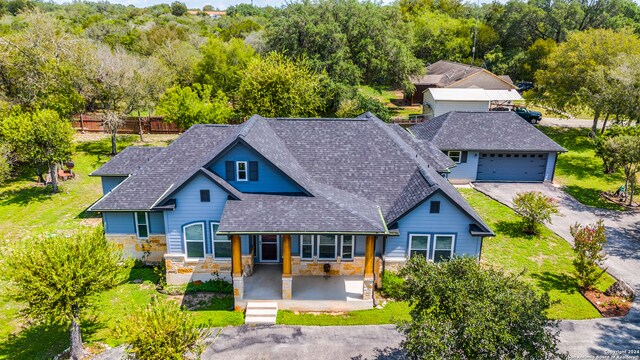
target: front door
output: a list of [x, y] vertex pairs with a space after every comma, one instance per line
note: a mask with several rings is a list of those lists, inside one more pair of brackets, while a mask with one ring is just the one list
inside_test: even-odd
[[260, 235], [260, 262], [279, 262], [279, 250], [278, 235]]

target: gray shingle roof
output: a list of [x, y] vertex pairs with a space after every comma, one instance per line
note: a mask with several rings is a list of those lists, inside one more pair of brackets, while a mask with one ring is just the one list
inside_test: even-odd
[[[450, 161], [428, 144], [422, 144], [405, 131], [384, 123], [368, 112], [357, 119], [264, 119], [256, 115], [240, 126], [218, 126], [196, 125], [93, 206], [93, 210], [137, 210], [150, 209], [160, 204], [197, 172], [203, 172], [239, 200], [228, 200], [220, 224], [220, 231], [229, 232], [274, 231], [323, 231], [385, 233], [386, 224], [394, 221], [436, 192], [442, 192], [456, 202], [485, 230], [490, 231], [484, 222], [448, 182], [436, 171], [449, 166]], [[239, 141], [256, 150], [307, 191], [308, 196], [294, 196], [240, 193], [219, 176], [206, 170], [207, 165], [220, 156], [234, 143]]]
[[510, 111], [478, 112], [463, 112], [453, 111], [413, 126], [409, 129], [417, 138], [428, 141], [443, 151], [448, 150], [512, 151], [566, 152], [566, 150], [515, 113]]
[[456, 165], [451, 159], [430, 142], [422, 141], [418, 139], [412, 134], [411, 134], [399, 125], [395, 124], [390, 124], [388, 125], [402, 137], [404, 141], [414, 148], [419, 153], [439, 172], [444, 172]]
[[[441, 60], [427, 66], [425, 75], [420, 77], [415, 77], [411, 79], [412, 83], [416, 85], [424, 85], [438, 87], [447, 87], [461, 80], [472, 76], [481, 72], [485, 72], [493, 75], [504, 82], [506, 87], [516, 89], [508, 75], [497, 76], [485, 69], [471, 65], [454, 62], [452, 61]], [[484, 88], [483, 84], [479, 83], [477, 87]]]
[[126, 176], [132, 174], [145, 165], [150, 160], [164, 149], [163, 147], [145, 147], [131, 146], [126, 148], [98, 169], [91, 173], [90, 176]]

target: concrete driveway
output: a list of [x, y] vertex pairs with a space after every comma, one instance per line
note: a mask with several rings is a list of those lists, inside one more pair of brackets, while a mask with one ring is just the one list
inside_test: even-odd
[[[640, 294], [640, 212], [621, 212], [591, 208], [580, 203], [572, 197], [551, 184], [529, 183], [475, 183], [474, 188], [510, 207], [514, 206], [511, 200], [518, 192], [531, 191], [539, 191], [557, 200], [561, 216], [552, 216], [552, 223], [546, 225], [552, 230], [569, 242], [573, 241], [568, 228], [575, 223], [585, 224], [592, 223], [603, 218], [607, 232], [608, 240], [605, 250], [608, 255], [605, 265], [612, 276], [625, 281], [636, 289], [636, 294]], [[617, 355], [640, 358], [640, 296], [637, 296], [630, 314], [621, 319], [601, 319], [574, 321], [562, 321], [560, 327], [561, 350], [568, 351], [571, 356]]]
[[221, 329], [216, 339], [216, 333], [208, 340], [212, 342], [202, 355], [203, 359], [219, 358], [226, 359], [323, 359], [331, 360], [344, 359], [400, 359], [404, 358], [399, 346], [403, 336], [395, 330], [395, 325], [384, 325], [380, 326], [330, 326], [326, 327], [314, 326], [253, 326], [230, 327]]

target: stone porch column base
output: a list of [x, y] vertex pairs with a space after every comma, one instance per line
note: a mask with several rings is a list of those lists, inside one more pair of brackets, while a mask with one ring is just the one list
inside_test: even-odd
[[374, 277], [372, 276], [365, 276], [363, 282], [363, 300], [372, 300], [373, 298], [374, 281]]
[[283, 276], [282, 279], [282, 299], [285, 300], [290, 300], [292, 297], [292, 277], [290, 276], [287, 277]]
[[243, 300], [244, 286], [243, 276], [233, 276], [233, 290], [234, 300]]

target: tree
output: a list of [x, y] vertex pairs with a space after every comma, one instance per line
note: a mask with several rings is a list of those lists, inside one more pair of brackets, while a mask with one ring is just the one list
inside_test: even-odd
[[522, 218], [524, 232], [528, 234], [537, 234], [539, 231], [539, 226], [546, 222], [550, 222], [551, 218], [551, 215], [559, 213], [557, 205], [553, 199], [537, 191], [531, 191], [527, 192], [519, 193], [513, 198], [514, 207], [517, 213], [519, 213]]
[[587, 107], [594, 112], [593, 131], [597, 131], [597, 125], [601, 114], [609, 112], [606, 107], [618, 94], [612, 86], [611, 73], [617, 58], [622, 55], [640, 53], [640, 39], [634, 34], [626, 30], [617, 32], [612, 30], [595, 29], [586, 31], [573, 33], [568, 37], [566, 42], [560, 43], [548, 56], [546, 62], [546, 69], [537, 71], [535, 76], [538, 87], [542, 93], [542, 99], [550, 105], [560, 110], [579, 110]]
[[58, 192], [57, 177], [57, 164], [69, 160], [72, 150], [72, 139], [74, 131], [69, 121], [61, 118], [54, 110], [38, 110], [34, 112], [18, 112], [4, 120], [2, 128], [2, 136], [20, 160], [30, 163], [41, 177], [43, 171], [40, 170], [42, 166], [48, 169], [51, 177], [53, 192]]
[[171, 4], [171, 13], [175, 16], [182, 16], [187, 13], [188, 8], [185, 4], [181, 2], [176, 1]]
[[117, 132], [120, 127], [125, 124], [125, 117], [113, 111], [106, 111], [102, 116], [102, 122], [103, 126], [111, 135], [111, 155], [117, 155]]
[[138, 360], [171, 359], [182, 360], [186, 351], [190, 351], [197, 356], [202, 350], [200, 346], [201, 341], [209, 335], [210, 331], [206, 329], [199, 329], [192, 316], [182, 309], [175, 303], [171, 301], [161, 301], [154, 297], [151, 302], [144, 310], [134, 312], [118, 325], [116, 331], [121, 334], [123, 339], [129, 346], [127, 351], [133, 354]]
[[181, 129], [186, 129], [195, 124], [202, 123], [227, 123], [229, 119], [233, 116], [233, 109], [229, 106], [227, 97], [221, 92], [214, 93], [213, 88], [209, 85], [202, 85], [197, 83], [190, 87], [181, 87], [177, 86], [168, 89], [165, 94], [161, 96], [157, 108], [158, 113], [164, 115], [164, 121], [176, 124]]
[[325, 106], [321, 90], [325, 76], [312, 71], [308, 63], [305, 59], [294, 61], [279, 53], [271, 53], [264, 58], [254, 58], [248, 65], [247, 69], [243, 74], [237, 94], [237, 106], [241, 113], [246, 116], [257, 114], [269, 117], [299, 117], [316, 116]]
[[628, 196], [627, 199], [630, 206], [633, 202], [633, 198], [635, 190], [637, 174], [640, 172], [640, 137], [632, 135], [620, 135], [608, 139], [604, 142], [603, 151], [606, 157], [612, 161], [614, 167], [621, 167], [625, 176], [625, 190]]
[[607, 257], [603, 251], [607, 240], [603, 220], [600, 220], [596, 223], [583, 226], [577, 223], [569, 228], [574, 240], [574, 250], [575, 256], [573, 263], [576, 273], [578, 282], [580, 287], [585, 290], [591, 290], [599, 278], [604, 274], [606, 270], [600, 269]]
[[228, 43], [213, 37], [208, 39], [207, 43], [201, 49], [202, 55], [202, 59], [197, 68], [197, 78], [199, 83], [211, 85], [214, 92], [221, 91], [234, 99], [239, 87], [242, 76], [251, 60], [257, 56], [253, 48], [244, 43], [242, 39], [231, 39]]
[[61, 324], [69, 324], [71, 347], [71, 359], [83, 359], [80, 315], [83, 309], [93, 301], [96, 295], [121, 283], [128, 277], [131, 262], [123, 260], [121, 251], [105, 239], [102, 227], [91, 229], [85, 229], [72, 236], [43, 236], [24, 241], [14, 242], [10, 254], [4, 254], [2, 259], [4, 267], [3, 273], [10, 280], [7, 294], [14, 300], [25, 304], [23, 314], [34, 321], [51, 321]]
[[0, 141], [0, 184], [6, 181], [10, 177], [12, 168], [14, 155], [11, 152], [8, 145]]
[[424, 257], [418, 256], [410, 259], [400, 273], [404, 279], [404, 299], [409, 301], [411, 320], [401, 322], [398, 328], [407, 338], [401, 343], [409, 358], [416, 359], [546, 359], [567, 358], [557, 348], [558, 339], [557, 332], [552, 331], [559, 322], [547, 318], [547, 312], [551, 304], [547, 293], [538, 294], [528, 285], [519, 279], [519, 275], [505, 274], [494, 269], [483, 267], [476, 259], [464, 257], [437, 263], [428, 262]]

